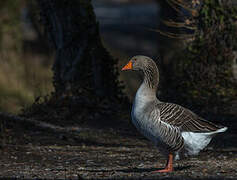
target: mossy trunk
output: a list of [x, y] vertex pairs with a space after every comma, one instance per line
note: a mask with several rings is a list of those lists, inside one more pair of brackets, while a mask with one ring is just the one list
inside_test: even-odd
[[42, 21], [49, 38], [56, 50], [56, 58], [53, 66], [54, 76], [54, 84], [56, 95], [69, 94], [77, 95], [84, 94], [82, 95], [89, 94], [96, 95], [99, 97], [117, 97], [121, 95], [121, 87], [118, 80], [118, 73], [116, 67], [116, 62], [110, 55], [103, 46], [101, 40], [97, 21], [90, 0], [38, 0]]
[[207, 0], [203, 2], [201, 9], [198, 11], [198, 15], [196, 18], [197, 23], [196, 25], [197, 29], [192, 40], [187, 43], [185, 48], [176, 53], [172, 60], [174, 65], [170, 70], [171, 75], [169, 81], [165, 85], [166, 90], [163, 94], [166, 99], [189, 107], [198, 112], [206, 115], [215, 114], [224, 114], [232, 111], [232, 104], [237, 102], [237, 84], [234, 75], [232, 66], [235, 58], [236, 46], [237, 41], [236, 34], [236, 19], [237, 11], [236, 7], [232, 6], [231, 1], [225, 1]]

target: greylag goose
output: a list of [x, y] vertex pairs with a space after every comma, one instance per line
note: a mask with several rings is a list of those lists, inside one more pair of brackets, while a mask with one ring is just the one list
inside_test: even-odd
[[155, 144], [162, 154], [168, 157], [167, 163], [165, 169], [154, 171], [157, 172], [169, 172], [173, 171], [173, 158], [178, 159], [181, 157], [191, 155], [196, 155], [207, 146], [215, 134], [223, 132], [227, 130], [227, 127], [219, 126], [212, 123], [200, 117], [188, 109], [176, 104], [168, 103], [159, 101], [156, 96], [156, 92], [159, 81], [159, 72], [155, 62], [151, 58], [144, 56], [134, 56], [121, 70], [134, 70], [143, 72], [144, 77], [143, 81], [136, 94], [133, 104], [131, 115], [133, 123], [138, 130], [138, 131]]

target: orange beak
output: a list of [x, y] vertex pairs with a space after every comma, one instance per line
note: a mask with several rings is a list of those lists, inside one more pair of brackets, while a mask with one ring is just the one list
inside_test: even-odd
[[132, 66], [132, 61], [130, 60], [122, 69], [122, 71], [127, 70], [132, 70], [133, 69]]

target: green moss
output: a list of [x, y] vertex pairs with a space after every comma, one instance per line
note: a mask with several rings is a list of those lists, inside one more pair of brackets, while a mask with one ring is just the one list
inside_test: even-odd
[[233, 52], [235, 50], [237, 41], [236, 34], [236, 27], [234, 24], [237, 13], [237, 9], [226, 4], [220, 4], [219, 1], [211, 0], [205, 1], [198, 17], [199, 29], [195, 35], [195, 40], [190, 43], [184, 50], [177, 55], [174, 61], [178, 61], [174, 69], [173, 83], [169, 87], [176, 91], [180, 96], [175, 98], [172, 94], [168, 94], [169, 98], [182, 104], [191, 107], [204, 114], [215, 113], [220, 113], [228, 112], [228, 108], [235, 99], [237, 100], [237, 84], [233, 77], [232, 67], [234, 55]]

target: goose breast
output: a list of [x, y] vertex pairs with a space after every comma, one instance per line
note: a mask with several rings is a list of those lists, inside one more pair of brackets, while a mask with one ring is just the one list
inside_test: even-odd
[[183, 147], [184, 141], [183, 143], [183, 138], [180, 132], [180, 129], [169, 124], [161, 121], [160, 116], [160, 110], [154, 106], [153, 105], [157, 103], [152, 101], [148, 102], [147, 103], [147, 98], [143, 98], [139, 97], [141, 98], [135, 98], [135, 100], [133, 104], [132, 113], [132, 121], [140, 133], [141, 133], [155, 144], [161, 152], [165, 153], [170, 152], [174, 152], [179, 150]]

